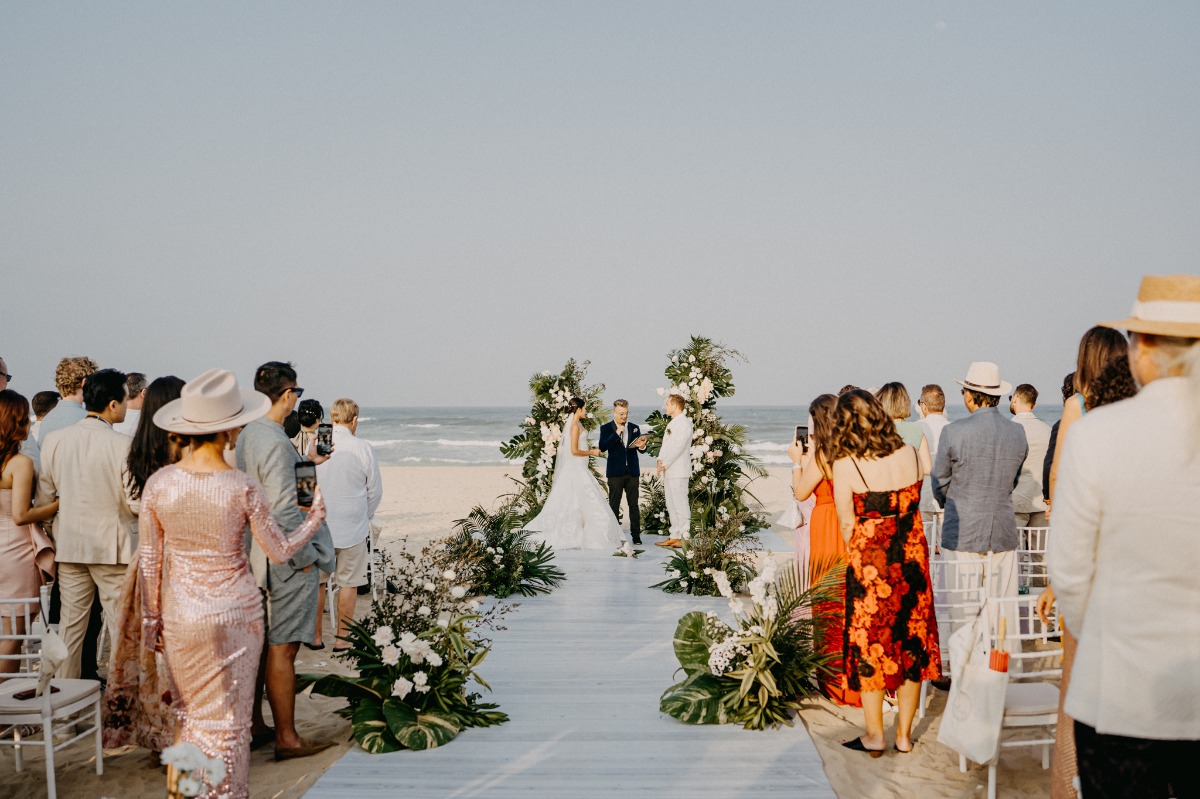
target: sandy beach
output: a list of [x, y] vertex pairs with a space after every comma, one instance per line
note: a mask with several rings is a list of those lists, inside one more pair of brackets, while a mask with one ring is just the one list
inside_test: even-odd
[[[986, 770], [977, 767], [960, 774], [956, 754], [936, 743], [937, 721], [946, 697], [935, 690], [928, 716], [916, 724], [917, 748], [912, 755], [890, 755], [876, 760], [842, 749], [839, 743], [861, 732], [861, 713], [838, 708], [822, 699], [807, 703], [800, 717], [816, 741], [828, 777], [839, 796], [877, 798], [921, 796], [958, 798], [979, 796], [986, 783]], [[508, 467], [384, 467], [385, 499], [375, 519], [383, 525], [382, 546], [416, 549], [450, 532], [454, 520], [464, 517], [474, 505], [493, 506], [511, 487]], [[311, 759], [275, 763], [269, 747], [252, 754], [251, 795], [257, 799], [300, 797], [351, 745], [348, 723], [332, 713], [344, 700], [302, 696], [297, 703], [298, 729], [307, 738], [334, 738], [344, 743]], [[96, 777], [90, 748], [76, 744], [59, 753], [57, 773], [60, 797], [85, 798], [159, 799], [164, 794], [164, 776], [146, 750], [136, 749], [105, 757], [105, 775]], [[1035, 749], [1018, 749], [1004, 753], [1000, 774], [1000, 795], [1048, 796], [1048, 776]], [[40, 754], [29, 753], [24, 774], [15, 774], [11, 749], [0, 752], [0, 795], [17, 799], [34, 799], [45, 796], [44, 767]], [[790, 498], [790, 469], [773, 467], [766, 478], [756, 481], [751, 489], [774, 519], [782, 512]], [[327, 654], [302, 649], [297, 665], [299, 672], [316, 672], [343, 668]], [[791, 551], [791, 532], [777, 527], [764, 536], [764, 545], [780, 554]]]

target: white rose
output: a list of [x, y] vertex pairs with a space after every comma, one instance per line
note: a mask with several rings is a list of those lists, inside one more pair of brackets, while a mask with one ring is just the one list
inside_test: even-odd
[[394, 638], [393, 632], [391, 626], [380, 626], [375, 632], [372, 639], [375, 644], [381, 647], [390, 644]]
[[691, 363], [695, 363], [696, 359], [694, 355], [689, 355], [687, 360]]
[[394, 684], [392, 692], [392, 696], [402, 699], [404, 699], [413, 688], [413, 683], [404, 677], [398, 677]]
[[443, 665], [443, 658], [435, 651], [431, 651], [426, 654], [426, 662], [432, 667], [436, 668]]
[[447, 570], [442, 573], [443, 578], [449, 581], [454, 581], [457, 576], [454, 570]]
[[687, 581], [685, 581], [681, 580], [679, 584], [681, 588], [685, 589], [686, 590], [689, 584]]
[[417, 609], [417, 614], [422, 617], [428, 616], [433, 612], [429, 606], [424, 605]]
[[466, 594], [466, 588], [460, 585], [461, 586], [454, 586], [450, 592], [452, 597], [456, 599], [462, 599]]
[[436, 588], [435, 584], [431, 582], [425, 582], [423, 585], [423, 589], [428, 592], [433, 592]]
[[205, 766], [205, 779], [213, 786], [217, 786], [225, 779], [226, 773], [225, 761], [220, 757], [210, 758]]
[[177, 782], [177, 789], [182, 796], [187, 797], [193, 797], [198, 795], [202, 788], [201, 782], [197, 779], [190, 776], [180, 776]]
[[392, 666], [398, 663], [400, 656], [400, 651], [394, 646], [389, 644], [381, 648], [381, 661], [386, 665]]
[[428, 677], [425, 671], [418, 671], [412, 676], [412, 681], [415, 686], [422, 686], [427, 685]]

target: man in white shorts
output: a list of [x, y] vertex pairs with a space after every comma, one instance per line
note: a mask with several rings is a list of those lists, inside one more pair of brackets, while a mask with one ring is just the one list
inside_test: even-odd
[[[370, 444], [356, 437], [359, 407], [352, 399], [340, 398], [333, 402], [330, 411], [333, 428], [334, 453], [317, 467], [318, 482], [327, 507], [327, 521], [332, 537], [336, 554], [336, 566], [333, 575], [323, 574], [326, 581], [331, 577], [339, 589], [337, 599], [339, 624], [337, 636], [349, 634], [346, 623], [353, 618], [358, 587], [366, 584], [368, 569], [368, 537], [371, 533], [371, 519], [382, 500], [382, 480], [374, 451]], [[350, 648], [343, 642], [334, 645], [334, 652]], [[322, 616], [325, 594], [321, 591]]]

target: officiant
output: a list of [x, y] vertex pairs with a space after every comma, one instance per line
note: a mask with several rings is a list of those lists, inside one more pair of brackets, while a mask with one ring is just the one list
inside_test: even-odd
[[606, 479], [608, 486], [610, 505], [615, 516], [620, 519], [621, 495], [625, 496], [629, 514], [631, 535], [633, 544], [641, 544], [640, 532], [639, 489], [640, 472], [638, 452], [646, 450], [647, 436], [642, 435], [637, 424], [628, 422], [629, 406], [627, 400], [619, 399], [614, 402], [613, 420], [600, 428], [599, 449], [607, 454]]

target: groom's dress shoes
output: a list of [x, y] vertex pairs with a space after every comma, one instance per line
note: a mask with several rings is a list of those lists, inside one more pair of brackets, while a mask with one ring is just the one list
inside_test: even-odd
[[657, 546], [677, 548], [682, 548], [682, 540], [675, 538], [670, 538], [661, 542], [657, 542]]
[[671, 539], [667, 539], [667, 540], [656, 542], [655, 545], [661, 547], [665, 547], [670, 546]]

